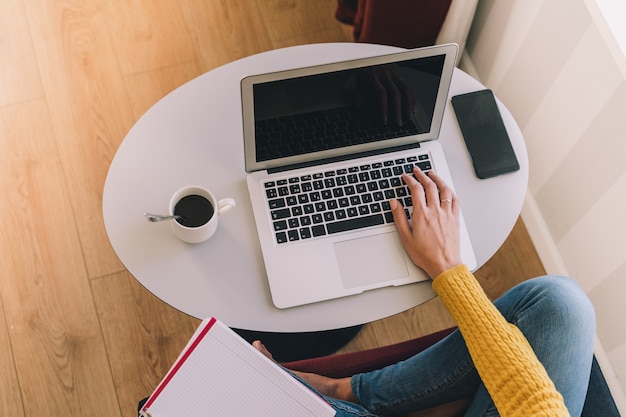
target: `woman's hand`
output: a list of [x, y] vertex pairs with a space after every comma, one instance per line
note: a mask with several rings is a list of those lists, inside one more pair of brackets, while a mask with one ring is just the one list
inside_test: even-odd
[[427, 175], [415, 166], [414, 171], [414, 177], [405, 173], [402, 178], [410, 189], [413, 207], [412, 227], [406, 216], [404, 209], [397, 200], [392, 199], [390, 203], [396, 226], [405, 249], [415, 264], [421, 268], [433, 279], [441, 273], [461, 263], [460, 248], [460, 215], [459, 204], [456, 196], [453, 192], [437, 174], [432, 171]]

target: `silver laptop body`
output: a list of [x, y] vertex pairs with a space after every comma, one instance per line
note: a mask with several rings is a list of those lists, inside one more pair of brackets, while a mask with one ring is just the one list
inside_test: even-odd
[[[444, 153], [438, 139], [457, 53], [457, 45], [450, 44], [412, 50], [386, 55], [245, 77], [241, 83], [245, 159], [248, 186], [273, 303], [277, 308], [286, 308], [351, 295], [386, 286], [404, 285], [428, 279], [427, 275], [413, 264], [401, 246], [387, 203], [392, 196], [404, 204], [408, 215], [412, 212], [410, 197], [399, 177], [417, 164], [424, 170], [434, 170], [453, 187]], [[461, 215], [461, 248], [463, 261], [473, 270], [477, 262]]]

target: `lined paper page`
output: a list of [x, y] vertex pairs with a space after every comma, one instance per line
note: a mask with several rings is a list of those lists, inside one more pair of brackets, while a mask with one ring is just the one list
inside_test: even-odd
[[[328, 404], [274, 363], [263, 355], [221, 322], [217, 321], [212, 325], [209, 319], [202, 322], [200, 327], [164, 380], [161, 387], [157, 389], [145, 407], [152, 417], [168, 417], [185, 415], [194, 416], [243, 416], [248, 415], [274, 417], [278, 415], [287, 415], [297, 417], [334, 416], [334, 412]], [[208, 325], [211, 329], [202, 336]]]

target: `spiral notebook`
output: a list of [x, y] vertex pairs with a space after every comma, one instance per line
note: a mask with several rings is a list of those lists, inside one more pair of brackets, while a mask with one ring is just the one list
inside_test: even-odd
[[202, 416], [238, 417], [242, 416], [273, 417], [280, 415], [296, 417], [315, 417], [334, 416], [335, 412], [326, 401], [298, 381], [281, 367], [258, 351], [224, 324], [213, 317], [203, 321], [164, 378], [140, 410], [140, 417]]

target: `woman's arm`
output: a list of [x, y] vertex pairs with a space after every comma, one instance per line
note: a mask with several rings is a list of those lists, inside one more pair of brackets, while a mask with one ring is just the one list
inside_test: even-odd
[[413, 209], [412, 224], [409, 223], [400, 204], [394, 200], [390, 201], [395, 222], [404, 246], [414, 263], [423, 269], [434, 279], [433, 287], [456, 322], [465, 340], [475, 365], [501, 415], [506, 416], [569, 416], [562, 397], [558, 392], [525, 337], [517, 327], [507, 322], [487, 297], [477, 281], [465, 265], [461, 265], [459, 230], [460, 209], [458, 201], [452, 190], [432, 171], [428, 176], [415, 167], [414, 177], [404, 174], [403, 179], [412, 192]]
[[505, 319], [487, 297], [479, 284], [465, 265], [460, 265], [439, 275], [433, 282], [433, 287], [456, 322], [462, 334], [475, 365], [497, 408], [502, 416], [570, 416], [562, 398], [525, 337], [517, 327], [509, 323]]

